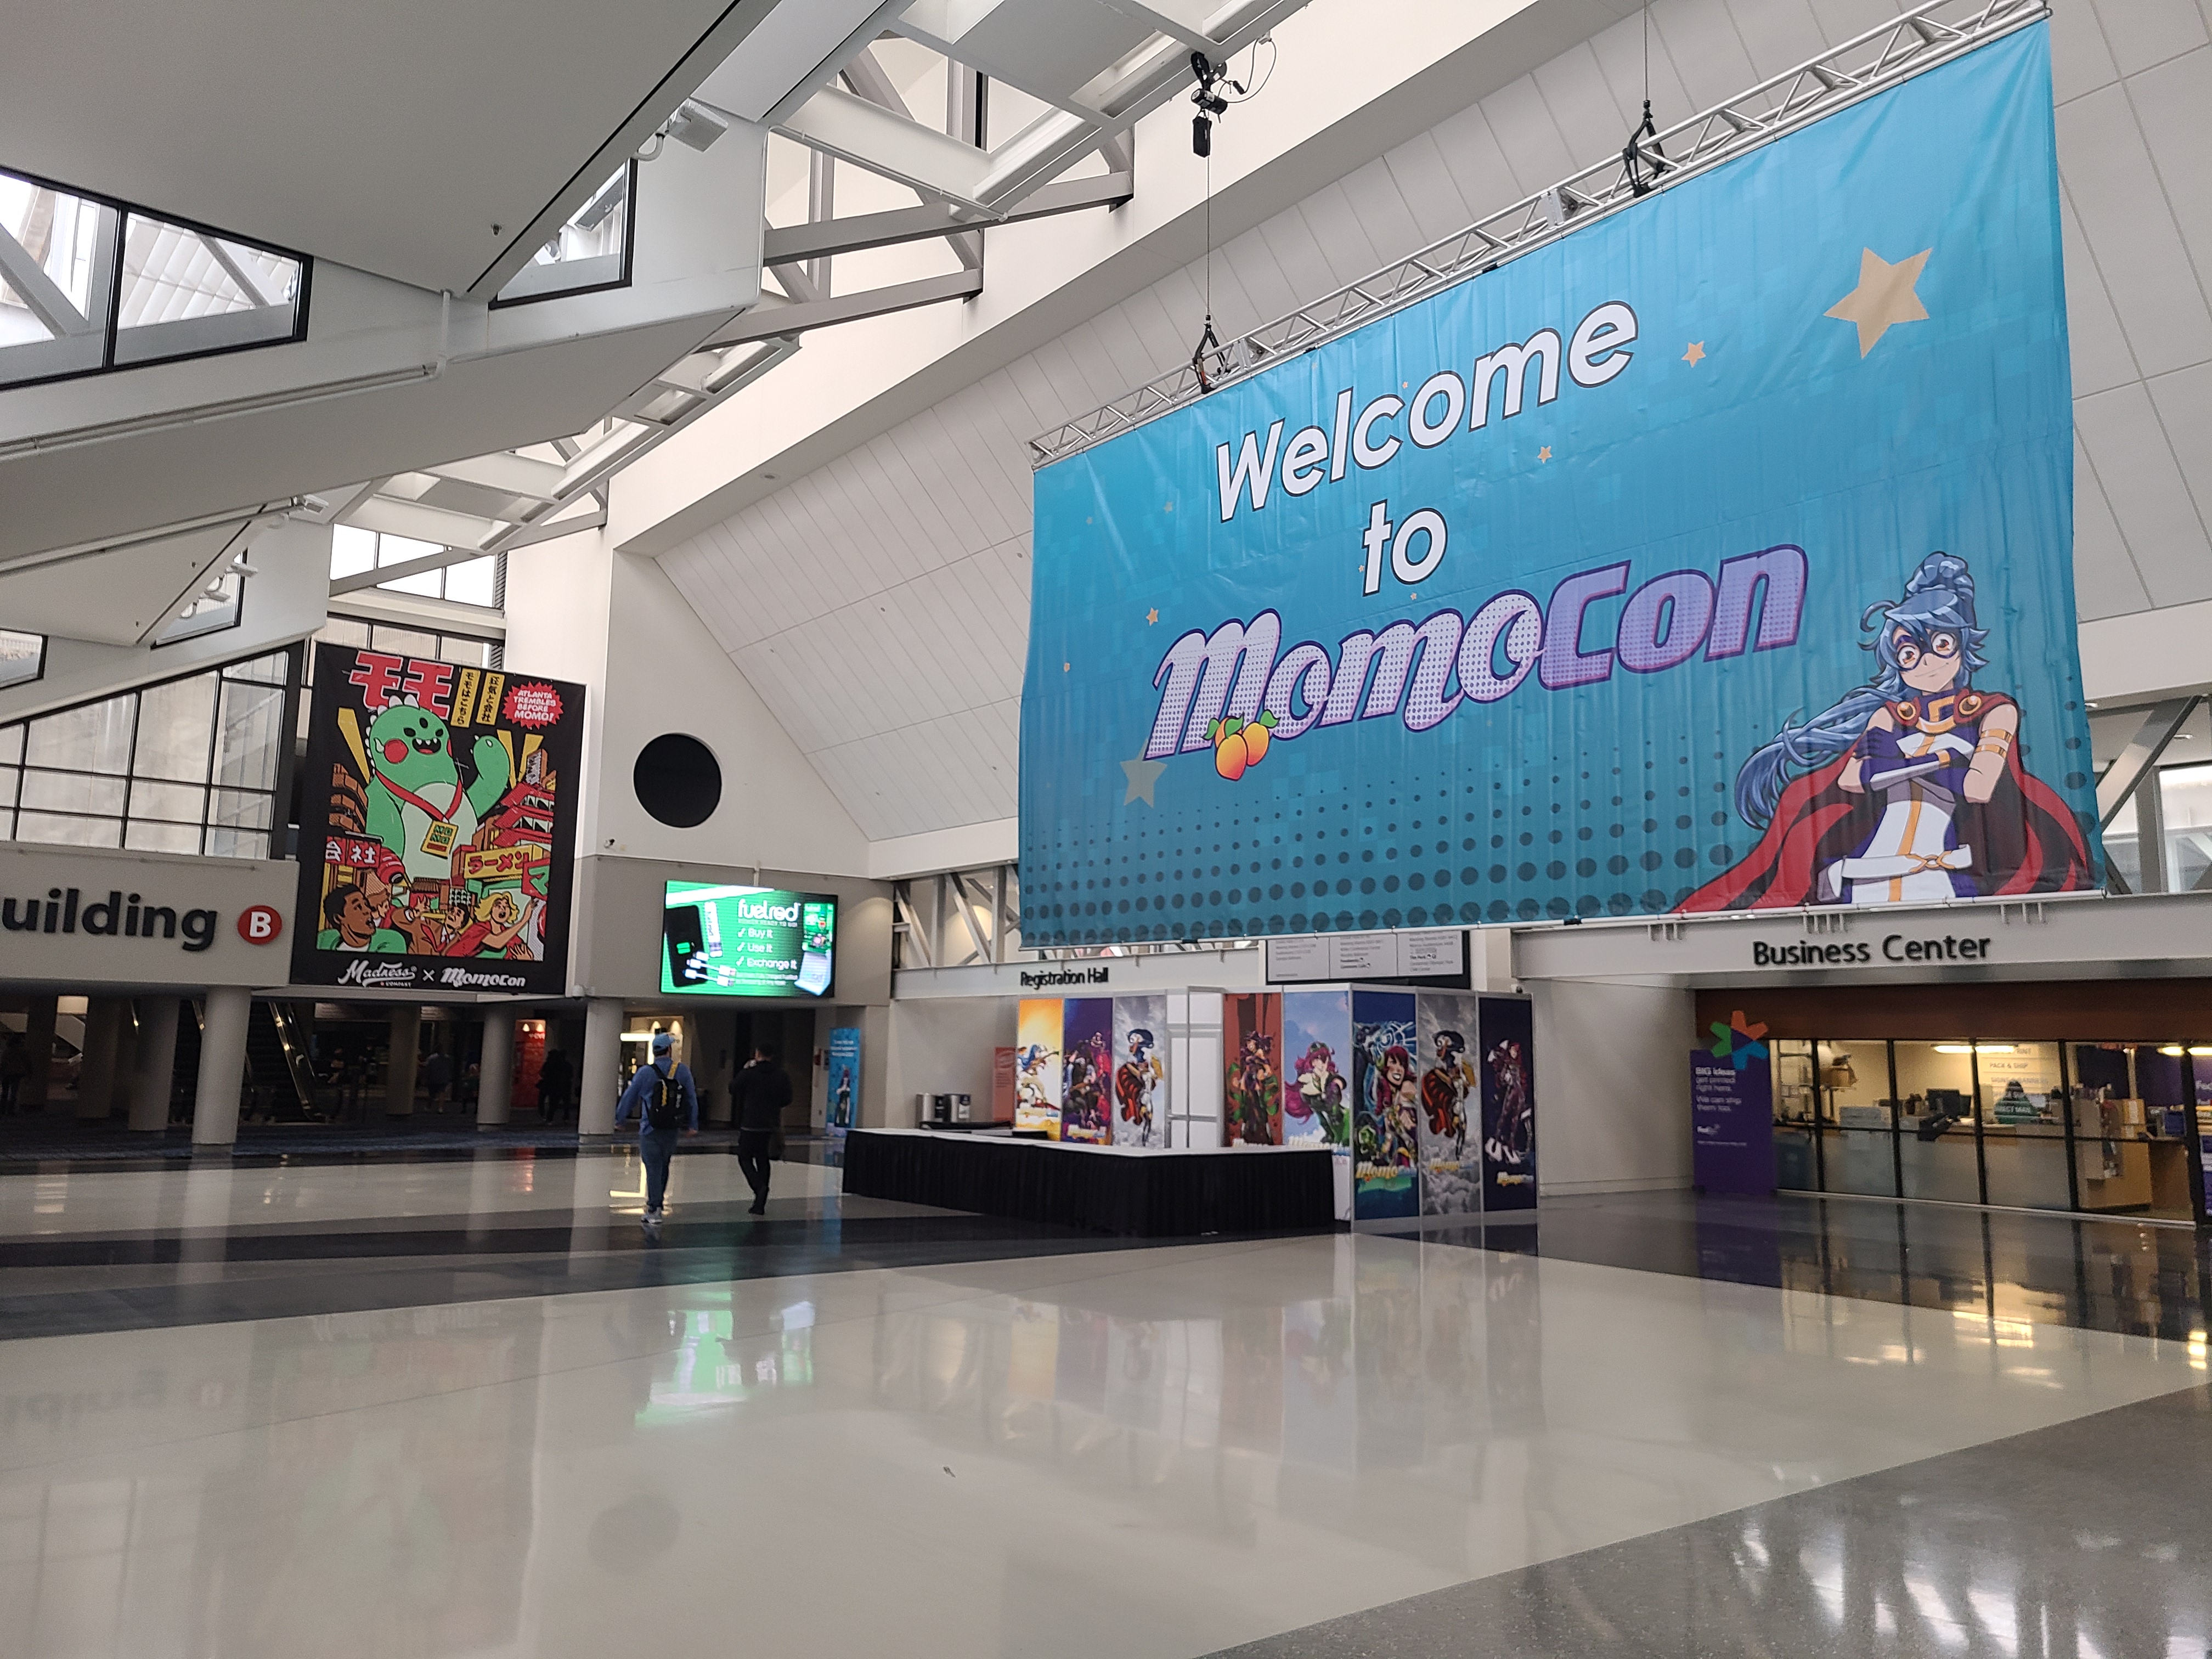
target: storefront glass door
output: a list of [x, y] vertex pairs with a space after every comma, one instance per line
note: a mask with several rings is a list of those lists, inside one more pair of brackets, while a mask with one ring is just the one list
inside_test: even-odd
[[1898, 1169], [1893, 1099], [1886, 1041], [1832, 1041], [1815, 1043], [1823, 1191], [1892, 1197], [1898, 1195]]
[[1978, 1091], [1986, 1202], [2007, 1206], [2067, 1210], [2074, 1206], [2067, 1159], [2064, 1081], [2061, 1070], [2061, 1045], [2054, 1042], [1976, 1043], [1974, 1059]]
[[1899, 1042], [1892, 1044], [1899, 1104], [1899, 1131], [1904, 1197], [1967, 1203], [1982, 1202], [1977, 1147], [1972, 1044], [1966, 1042]]
[[1773, 1044], [1775, 1173], [1778, 1188], [2178, 1220], [2203, 1219], [2212, 1196], [2202, 1149], [2212, 1138], [2212, 1045], [2034, 1042], [1776, 1039]]

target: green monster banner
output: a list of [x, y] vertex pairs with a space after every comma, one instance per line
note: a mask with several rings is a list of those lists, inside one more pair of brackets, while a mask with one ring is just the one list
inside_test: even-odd
[[295, 982], [345, 987], [563, 994], [585, 688], [574, 684], [328, 643], [317, 647], [301, 835], [301, 894], [292, 969]]

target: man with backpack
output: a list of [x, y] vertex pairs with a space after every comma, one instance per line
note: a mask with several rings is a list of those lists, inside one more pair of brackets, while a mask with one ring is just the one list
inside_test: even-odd
[[732, 1090], [738, 1131], [738, 1156], [740, 1170], [755, 1194], [750, 1213], [758, 1217], [765, 1212], [771, 1170], [784, 1112], [793, 1097], [788, 1074], [775, 1060], [773, 1051], [764, 1044], [756, 1044], [752, 1060], [738, 1073]]
[[651, 1232], [660, 1224], [672, 1161], [681, 1133], [698, 1133], [698, 1098], [689, 1067], [673, 1060], [672, 1034], [660, 1030], [651, 1037], [651, 1062], [636, 1072], [621, 1097], [614, 1120], [619, 1126], [634, 1109], [640, 1117], [639, 1146], [646, 1173], [646, 1207], [641, 1223]]

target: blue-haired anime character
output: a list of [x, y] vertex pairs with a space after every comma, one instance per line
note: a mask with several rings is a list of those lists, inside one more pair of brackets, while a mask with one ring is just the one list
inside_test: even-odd
[[1965, 559], [1938, 551], [1922, 560], [1899, 601], [1871, 605], [1861, 618], [1878, 665], [1869, 681], [1805, 722], [1789, 722], [1744, 763], [1735, 783], [1737, 811], [1763, 837], [1744, 860], [1683, 902], [1683, 911], [1898, 903], [2062, 890], [2088, 885], [2090, 864], [2081, 828], [2062, 799], [2027, 769], [2018, 749], [2020, 711], [2011, 697], [1973, 687], [1989, 633], [1976, 623], [1973, 580]]

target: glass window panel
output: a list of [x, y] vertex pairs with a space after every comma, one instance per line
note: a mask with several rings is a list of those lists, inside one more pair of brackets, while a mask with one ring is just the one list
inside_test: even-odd
[[0, 629], [0, 688], [35, 679], [42, 671], [45, 636], [34, 634]]
[[21, 775], [18, 769], [12, 767], [0, 767], [0, 811], [10, 810], [15, 805]]
[[1890, 1100], [1887, 1046], [1885, 1041], [1826, 1039], [1817, 1046], [1826, 1191], [1894, 1197], [1896, 1192], [1896, 1163], [1893, 1144], [1893, 1103]]
[[111, 848], [120, 848], [121, 819], [65, 815], [26, 810], [18, 814], [15, 836], [18, 841]]
[[21, 724], [0, 728], [0, 763], [18, 763], [22, 758], [24, 745], [25, 727]]
[[435, 658], [438, 654], [438, 636], [432, 634], [377, 624], [372, 629], [373, 644], [375, 649], [412, 656]]
[[126, 827], [124, 845], [128, 849], [195, 854], [201, 851], [202, 830], [198, 823], [176, 823], [133, 818]]
[[446, 550], [443, 544], [391, 534], [380, 534], [378, 538], [377, 566], [386, 568], [441, 553]]
[[216, 789], [208, 818], [211, 824], [267, 831], [273, 821], [273, 796], [249, 791]]
[[232, 684], [222, 686], [213, 780], [220, 784], [266, 790], [274, 787], [282, 744], [283, 690], [277, 687]]
[[2188, 891], [2196, 889], [2212, 870], [2212, 764], [2163, 768], [2158, 774], [2163, 823], [2167, 884], [2169, 891]]
[[1972, 1049], [1968, 1042], [1899, 1042], [1893, 1044], [1899, 1099], [1899, 1145], [1903, 1168], [1905, 1196], [1969, 1203], [1979, 1202], [1978, 1164], [1973, 1139]]
[[118, 365], [284, 341], [295, 334], [301, 268], [295, 259], [133, 212], [127, 218], [114, 359]]
[[6, 175], [0, 175], [0, 228], [28, 255], [29, 271], [17, 278], [0, 281], [0, 384], [97, 370], [102, 363], [112, 278], [112, 251], [117, 216], [112, 210], [76, 196]]
[[1782, 1039], [1773, 1043], [1771, 1073], [1775, 1094], [1775, 1145], [1777, 1186], [1788, 1190], [1817, 1191], [1820, 1184], [1813, 1139], [1815, 1112], [1815, 1078], [1813, 1044], [1802, 1040]]
[[2140, 894], [2143, 890], [2142, 882], [2137, 795], [2130, 795], [2103, 831], [2102, 841], [2108, 866], [2125, 883], [2128, 891]]
[[222, 672], [224, 678], [228, 680], [283, 685], [288, 682], [289, 672], [289, 653], [276, 652], [261, 657], [226, 665]]
[[269, 857], [270, 852], [269, 833], [264, 830], [229, 828], [211, 824], [206, 831], [204, 850], [206, 856], [245, 859], [260, 859]]
[[125, 805], [126, 780], [120, 775], [108, 776], [83, 773], [28, 769], [23, 775], [20, 802], [24, 807], [52, 811], [122, 814]]
[[443, 569], [434, 568], [379, 584], [380, 591], [403, 592], [433, 598], [441, 598], [445, 574]]
[[2077, 1170], [2081, 1208], [2087, 1212], [2184, 1219], [2193, 1214], [2186, 1140], [2190, 1070], [2195, 1058], [2179, 1042], [2159, 1045], [2075, 1045], [2073, 1050]]
[[377, 561], [377, 538], [375, 532], [351, 526], [337, 525], [333, 529], [331, 574], [334, 580], [374, 569]]
[[139, 776], [204, 783], [208, 775], [212, 725], [217, 690], [216, 675], [210, 673], [149, 688], [142, 693], [133, 769]]
[[41, 717], [27, 722], [24, 758], [31, 764], [72, 768], [120, 775], [126, 769], [131, 741], [135, 695], [128, 694]]
[[495, 643], [464, 636], [445, 635], [441, 638], [441, 656], [445, 660], [465, 665], [496, 668], [500, 662], [500, 648]]
[[1977, 1044], [1984, 1162], [1989, 1203], [2021, 1207], [2068, 1209], [2073, 1205], [2066, 1170], [2064, 1113], [2057, 1043], [1988, 1042]]
[[129, 814], [134, 820], [141, 817], [198, 824], [204, 817], [207, 792], [204, 787], [158, 781], [142, 778], [132, 781], [129, 799]]
[[371, 642], [371, 629], [369, 624], [357, 620], [333, 616], [330, 617], [315, 636], [319, 641], [356, 647], [367, 647]]
[[446, 571], [445, 598], [450, 601], [488, 607], [496, 605], [495, 588], [498, 559], [495, 555], [450, 567]]

